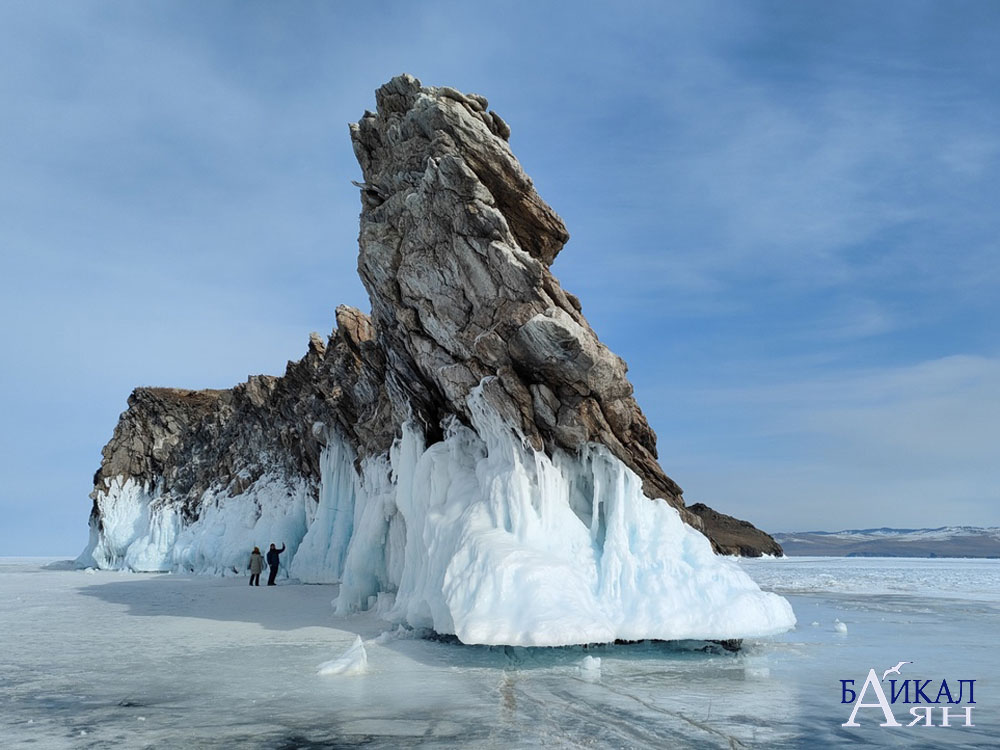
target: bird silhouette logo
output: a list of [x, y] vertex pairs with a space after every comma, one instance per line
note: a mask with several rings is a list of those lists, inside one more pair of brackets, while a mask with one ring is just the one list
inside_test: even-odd
[[913, 662], [907, 661], [901, 661], [895, 666], [887, 670], [882, 674], [882, 678], [883, 682], [889, 674], [896, 674], [901, 676], [900, 669], [904, 664], [908, 664]]

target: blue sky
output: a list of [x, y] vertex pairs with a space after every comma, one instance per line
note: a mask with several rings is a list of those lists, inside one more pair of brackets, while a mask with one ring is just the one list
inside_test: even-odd
[[369, 307], [355, 272], [358, 202], [347, 124], [374, 106], [373, 89], [399, 72], [484, 95], [513, 128], [512, 146], [543, 196], [563, 216], [573, 237], [552, 268], [607, 343], [628, 361], [639, 401], [659, 436], [661, 462], [687, 495], [774, 531], [879, 526], [1000, 525], [1000, 212], [1000, 5], [984, 2], [445, 3], [86, 2], [50, 4], [9, 0], [0, 6], [0, 405], [0, 554], [74, 554], [84, 547], [92, 475], [133, 386], [229, 387], [252, 373], [276, 373], [304, 353], [310, 330], [328, 332], [338, 303]]

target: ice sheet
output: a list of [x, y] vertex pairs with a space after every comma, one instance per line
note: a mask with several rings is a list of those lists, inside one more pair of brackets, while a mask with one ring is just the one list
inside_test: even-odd
[[[1000, 702], [995, 686], [1000, 658], [988, 634], [998, 614], [999, 594], [991, 601], [972, 601], [933, 583], [946, 570], [985, 590], [1000, 571], [1000, 561], [852, 561], [852, 568], [831, 567], [826, 560], [741, 562], [742, 568], [790, 593], [804, 626], [772, 638], [747, 641], [739, 655], [704, 649], [704, 643], [537, 648], [465, 646], [391, 626], [370, 612], [337, 618], [329, 607], [335, 585], [292, 585], [252, 588], [239, 578], [47, 570], [36, 562], [0, 563], [0, 626], [6, 648], [0, 649], [0, 733], [5, 747], [182, 747], [272, 749], [278, 747], [453, 748], [592, 747], [791, 748], [860, 745], [876, 747], [990, 747], [999, 731]], [[848, 733], [837, 680], [864, 676], [870, 666], [884, 668], [902, 660], [918, 661], [926, 676], [978, 678], [976, 728], [922, 730], [922, 736], [883, 729], [870, 722]], [[368, 672], [348, 677], [317, 675], [317, 665], [345, 652], [360, 635], [367, 654]], [[859, 582], [855, 588], [813, 589], [803, 584], [831, 572]], [[924, 581], [924, 596], [913, 586], [871, 592], [867, 581], [904, 579]], [[850, 625], [846, 636], [833, 630], [837, 619]]]

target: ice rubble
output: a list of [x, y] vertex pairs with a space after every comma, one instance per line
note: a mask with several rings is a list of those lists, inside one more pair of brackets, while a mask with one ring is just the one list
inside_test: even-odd
[[578, 665], [578, 670], [582, 679], [586, 681], [595, 682], [600, 681], [602, 675], [601, 668], [601, 658], [588, 655], [582, 659]]
[[159, 500], [155, 488], [139, 487], [133, 482], [115, 483], [98, 498], [104, 522], [79, 560], [85, 564], [146, 570], [185, 569], [213, 574], [243, 571], [251, 546], [286, 541], [289, 574], [306, 582], [342, 582], [335, 609], [341, 614], [363, 609], [378, 600], [380, 614], [391, 622], [453, 634], [465, 643], [543, 646], [645, 639], [723, 639], [774, 634], [791, 628], [795, 621], [790, 605], [779, 596], [761, 591], [737, 565], [714, 554], [707, 539], [684, 523], [669, 504], [644, 497], [639, 478], [603, 446], [591, 443], [577, 457], [557, 450], [552, 456], [528, 448], [487, 405], [479, 388], [468, 397], [473, 426], [451, 423], [443, 440], [427, 447], [418, 427], [408, 423], [388, 455], [368, 458], [355, 471], [355, 456], [345, 442], [331, 435], [323, 454], [319, 504], [309, 500], [306, 486], [291, 487], [266, 475], [240, 496], [207, 496], [199, 518], [186, 526], [177, 511]]
[[317, 673], [321, 675], [350, 675], [361, 674], [367, 671], [368, 666], [367, 653], [361, 637], [357, 636], [351, 646], [339, 657], [321, 664], [317, 668]]

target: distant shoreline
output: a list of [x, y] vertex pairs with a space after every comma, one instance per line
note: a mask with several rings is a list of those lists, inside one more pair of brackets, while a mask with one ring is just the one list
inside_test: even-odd
[[832, 532], [817, 531], [773, 534], [788, 557], [814, 556], [831, 557], [888, 557], [930, 559], [937, 558], [974, 559], [1000, 559], [1000, 527], [955, 526], [929, 529], [898, 529], [886, 528], [851, 530]]
[[777, 559], [803, 558], [852, 559], [874, 559], [923, 560], [939, 560], [943, 561], [954, 560], [1000, 560], [1000, 555], [941, 555], [933, 554], [925, 555], [877, 553], [821, 554], [814, 552], [794, 552], [785, 554], [784, 558], [773, 558]]

